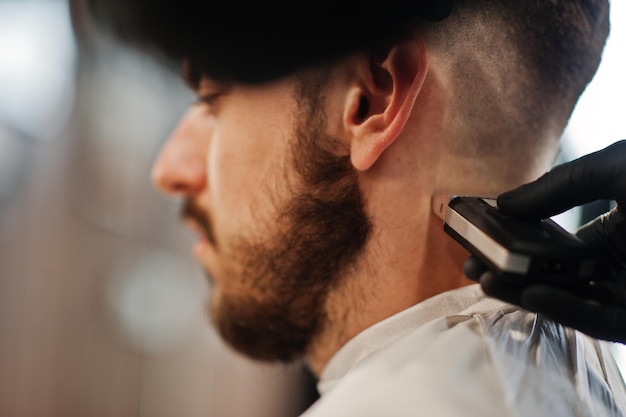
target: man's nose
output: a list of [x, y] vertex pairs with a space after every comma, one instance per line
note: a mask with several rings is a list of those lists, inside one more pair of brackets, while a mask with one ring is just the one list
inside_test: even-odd
[[163, 193], [176, 196], [186, 196], [199, 193], [206, 187], [206, 166], [209, 136], [211, 132], [206, 130], [207, 124], [201, 120], [202, 114], [197, 112], [197, 109], [191, 109], [182, 119], [161, 150], [152, 168], [152, 180], [157, 189]]

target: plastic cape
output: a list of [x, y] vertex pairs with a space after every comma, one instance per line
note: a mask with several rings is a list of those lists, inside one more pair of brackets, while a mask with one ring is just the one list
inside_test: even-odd
[[592, 339], [583, 334], [511, 305], [485, 297], [476, 284], [433, 297], [366, 330], [347, 343], [329, 363], [322, 375], [319, 386], [322, 397], [303, 415], [307, 417], [322, 416], [395, 416], [458, 416], [503, 417], [572, 416], [589, 417], [626, 415], [626, 388], [609, 343]]

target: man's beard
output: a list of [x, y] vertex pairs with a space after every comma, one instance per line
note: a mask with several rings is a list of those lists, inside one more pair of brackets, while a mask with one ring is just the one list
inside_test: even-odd
[[[292, 144], [292, 168], [284, 175], [297, 175], [296, 187], [291, 197], [281, 206], [274, 226], [277, 230], [261, 243], [241, 238], [234, 247], [240, 269], [225, 272], [225, 280], [238, 280], [237, 290], [228, 292], [226, 282], [219, 297], [211, 307], [212, 318], [223, 339], [236, 350], [252, 358], [260, 360], [289, 362], [302, 356], [314, 336], [319, 333], [327, 321], [324, 308], [328, 292], [337, 286], [363, 250], [371, 229], [370, 221], [366, 215], [356, 173], [350, 162], [349, 156], [337, 156], [338, 142], [326, 135], [326, 117], [319, 109], [322, 103], [312, 94], [303, 94], [300, 105], [302, 112], [298, 119], [295, 139]], [[211, 229], [211, 223], [205, 217], [204, 228]], [[211, 230], [207, 230], [207, 236], [214, 236]]]

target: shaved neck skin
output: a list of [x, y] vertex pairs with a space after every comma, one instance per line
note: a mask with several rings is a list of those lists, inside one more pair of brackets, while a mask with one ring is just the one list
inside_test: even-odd
[[[431, 67], [421, 92], [414, 104], [411, 115], [401, 134], [370, 169], [360, 172], [360, 184], [373, 225], [373, 233], [358, 264], [329, 296], [326, 303], [327, 322], [307, 350], [307, 362], [312, 371], [319, 376], [330, 359], [346, 342], [367, 328], [426, 299], [446, 291], [472, 284], [462, 273], [462, 266], [469, 253], [444, 233], [442, 220], [434, 215], [431, 208], [431, 196], [442, 191], [457, 194], [492, 196], [534, 179], [548, 169], [557, 148], [536, 159], [533, 166], [526, 167], [523, 175], [502, 177], [492, 173], [507, 169], [507, 161], [500, 157], [482, 159], [452, 152], [449, 138], [458, 138], [460, 134], [448, 130], [450, 119], [449, 105], [451, 94], [448, 83], [431, 61]], [[545, 142], [556, 144], [559, 137], [555, 135]]]

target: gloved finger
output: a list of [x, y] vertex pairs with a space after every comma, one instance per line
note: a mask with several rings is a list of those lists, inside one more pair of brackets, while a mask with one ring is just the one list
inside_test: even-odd
[[609, 212], [604, 214], [582, 226], [576, 231], [576, 235], [585, 242], [591, 246], [607, 250], [619, 261], [626, 264], [626, 217], [620, 208], [616, 207]]
[[548, 286], [534, 285], [524, 289], [521, 295], [521, 306], [527, 309], [544, 315], [549, 318], [566, 326], [577, 329], [593, 337], [611, 341], [626, 342], [626, 309], [619, 307], [604, 304], [578, 296], [564, 290]]
[[471, 256], [465, 261], [463, 269], [465, 276], [471, 280], [479, 283], [480, 278], [483, 273], [487, 271], [487, 268], [484, 263], [474, 256]]
[[619, 141], [602, 150], [590, 154], [576, 160], [561, 164], [537, 180], [500, 195], [497, 199], [498, 208], [504, 213], [524, 218], [546, 218], [583, 204], [600, 199], [612, 199], [617, 201], [619, 206], [626, 204], [626, 141]]
[[524, 286], [497, 276], [491, 272], [487, 271], [480, 276], [479, 281], [483, 292], [487, 295], [515, 305], [522, 306], [521, 296]]

